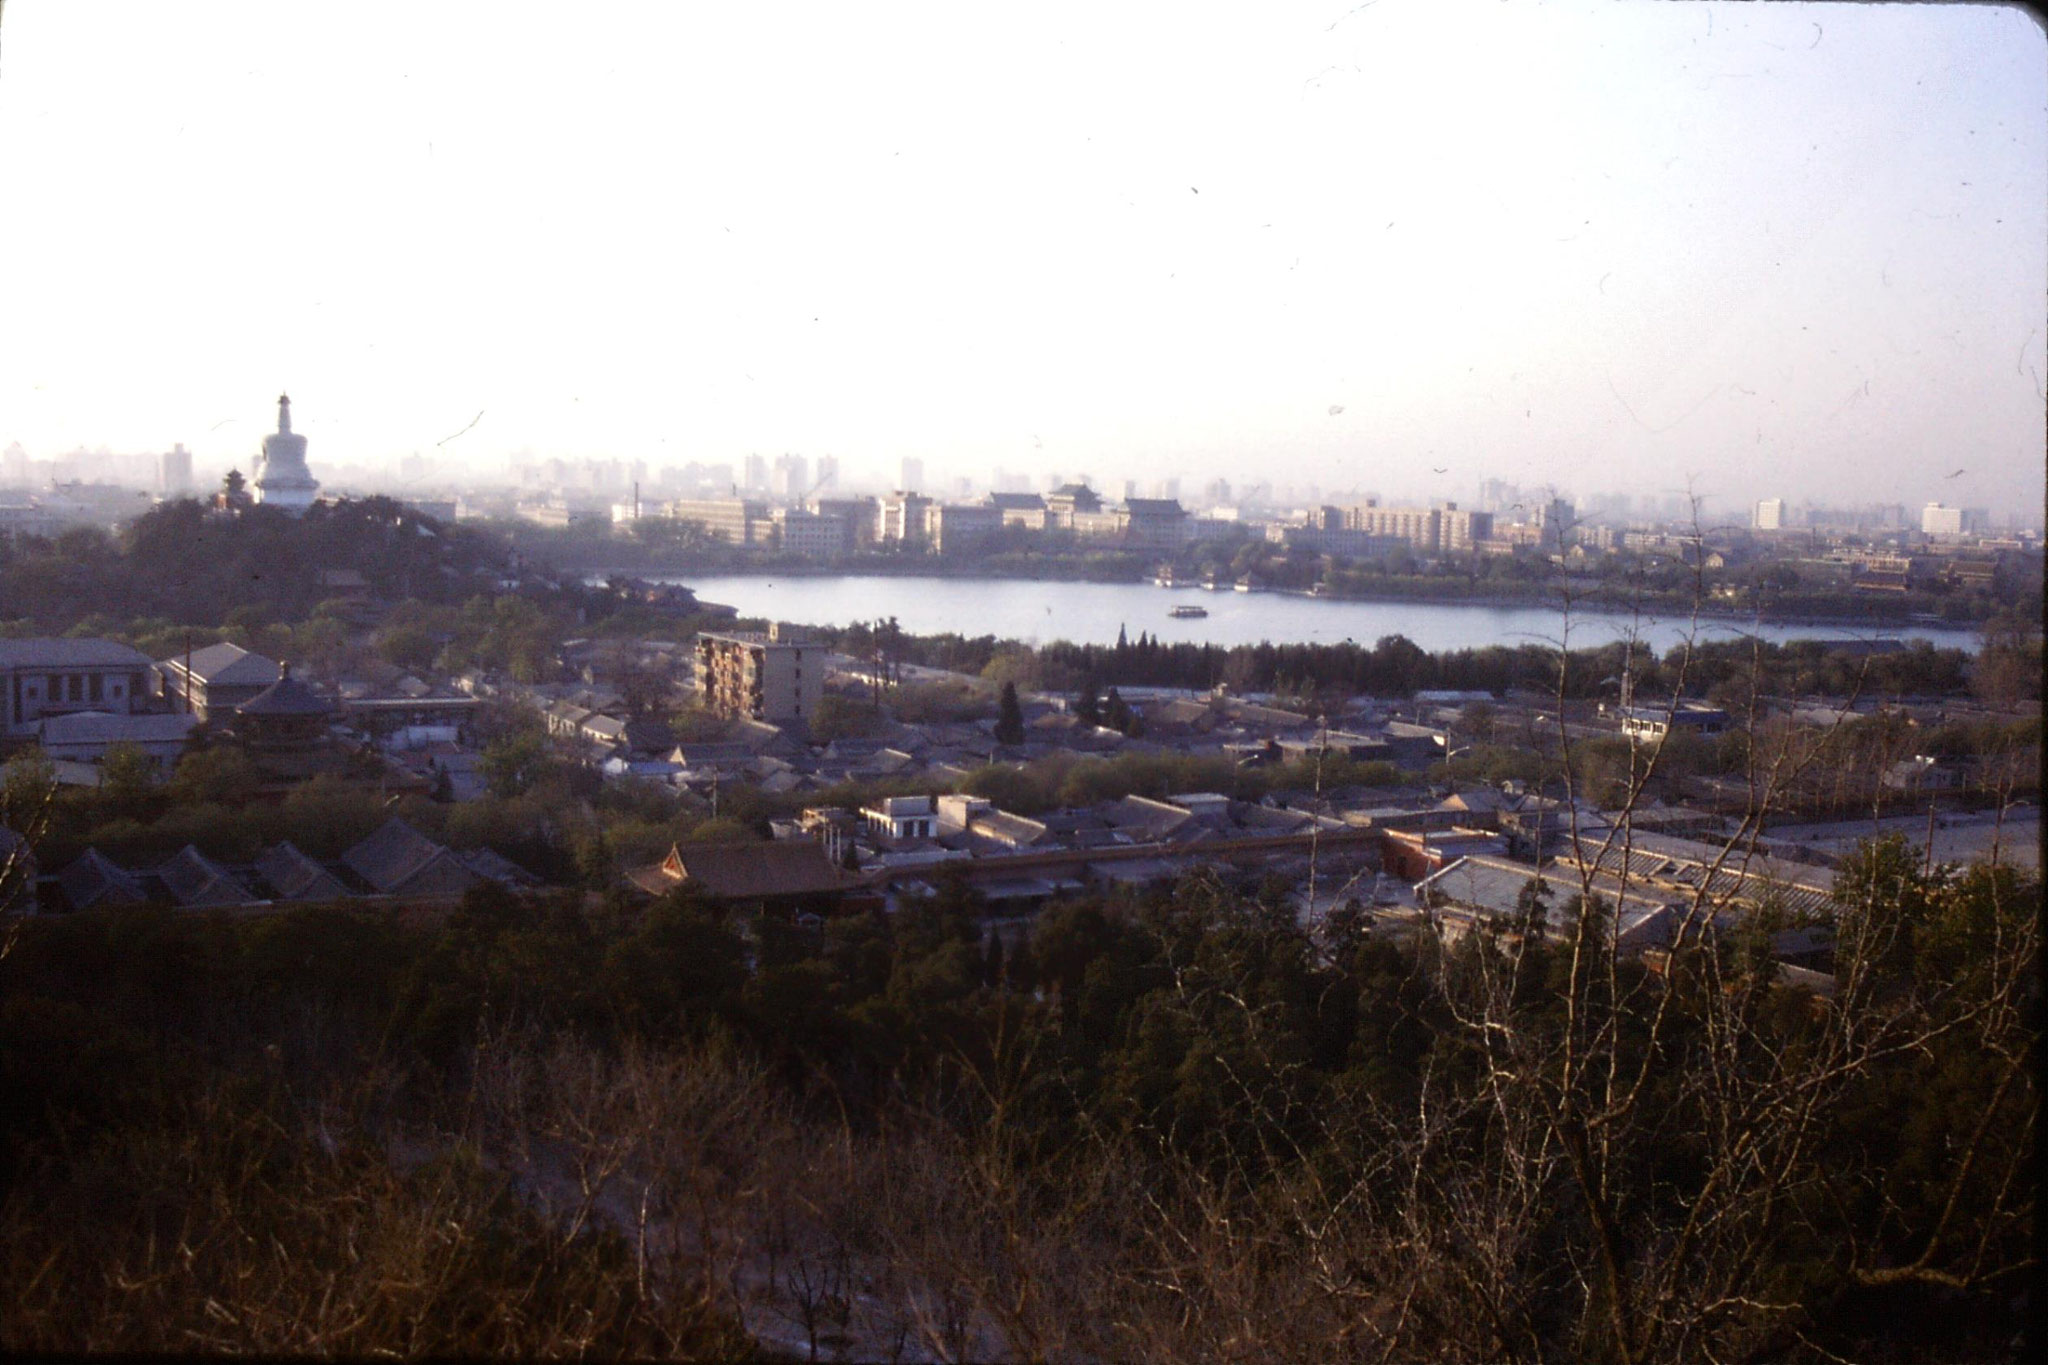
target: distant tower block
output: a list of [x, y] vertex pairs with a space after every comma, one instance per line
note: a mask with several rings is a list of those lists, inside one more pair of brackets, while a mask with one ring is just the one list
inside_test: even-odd
[[278, 431], [264, 438], [258, 476], [255, 480], [256, 502], [279, 507], [293, 515], [299, 515], [314, 502], [319, 485], [309, 472], [305, 459], [306, 437], [292, 433], [288, 395], [279, 397]]
[[192, 482], [192, 454], [181, 443], [176, 445], [173, 451], [164, 453], [160, 457], [159, 491], [169, 496], [189, 490]]

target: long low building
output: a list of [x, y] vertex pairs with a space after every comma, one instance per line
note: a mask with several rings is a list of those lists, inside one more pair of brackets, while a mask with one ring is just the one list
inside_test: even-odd
[[174, 765], [183, 754], [191, 734], [200, 722], [197, 716], [187, 713], [157, 714], [113, 714], [102, 712], [78, 712], [47, 717], [37, 723], [35, 732], [39, 746], [48, 758], [98, 764], [115, 745], [131, 747], [165, 768]]
[[151, 660], [139, 651], [114, 641], [99, 639], [26, 638], [0, 640], [0, 733], [19, 736], [33, 733], [43, 718], [90, 711], [129, 714], [144, 710]]

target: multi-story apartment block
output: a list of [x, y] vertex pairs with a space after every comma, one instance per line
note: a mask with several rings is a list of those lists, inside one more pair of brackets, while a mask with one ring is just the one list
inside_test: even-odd
[[1004, 526], [1004, 514], [1000, 508], [991, 504], [950, 504], [930, 503], [924, 509], [925, 541], [935, 553], [949, 553], [969, 549]]
[[1762, 499], [1755, 504], [1753, 520], [1753, 528], [1758, 530], [1775, 531], [1785, 528], [1785, 504], [1782, 498]]
[[1921, 514], [1921, 532], [1928, 535], [1959, 535], [1962, 531], [1962, 509], [1947, 507], [1938, 502], [1926, 505]]
[[710, 535], [732, 544], [745, 546], [765, 543], [773, 532], [773, 525], [767, 503], [755, 500], [730, 498], [726, 499], [678, 500], [670, 505], [669, 514], [674, 520], [700, 523]]
[[833, 559], [848, 553], [851, 547], [846, 520], [840, 516], [819, 514], [795, 508], [777, 508], [771, 516], [776, 543], [782, 552], [817, 559]]
[[[1476, 549], [1478, 543], [1493, 536], [1493, 514], [1458, 508], [1456, 503], [1446, 502], [1439, 510], [1439, 551], [1449, 553], [1469, 553]], [[1555, 503], [1554, 507], [1563, 509], [1563, 516], [1568, 522], [1570, 513], [1569, 504]]]
[[1982, 513], [1972, 509], [1952, 508], [1937, 502], [1926, 505], [1921, 514], [1921, 532], [1926, 535], [1962, 535], [1980, 528], [1984, 519]]
[[1458, 508], [1454, 502], [1434, 508], [1380, 507], [1374, 499], [1363, 504], [1343, 509], [1343, 529], [1378, 537], [1396, 537], [1422, 553], [1471, 552], [1482, 542], [1493, 538], [1494, 531], [1492, 514]]
[[779, 723], [807, 720], [816, 710], [822, 695], [827, 650], [805, 642], [799, 633], [777, 623], [767, 632], [700, 633], [696, 646], [697, 679], [704, 707], [717, 715]]
[[904, 490], [894, 493], [882, 499], [877, 505], [876, 542], [898, 544], [908, 548], [922, 547], [925, 543], [926, 509], [931, 506], [931, 500], [913, 491]]
[[1532, 522], [1539, 533], [1539, 543], [1550, 551], [1559, 552], [1565, 549], [1577, 525], [1577, 517], [1573, 504], [1560, 498], [1550, 497], [1537, 503], [1532, 514]]
[[839, 517], [844, 524], [847, 551], [852, 552], [872, 544], [877, 530], [879, 513], [877, 500], [871, 496], [818, 497], [811, 500], [811, 510], [821, 516]]

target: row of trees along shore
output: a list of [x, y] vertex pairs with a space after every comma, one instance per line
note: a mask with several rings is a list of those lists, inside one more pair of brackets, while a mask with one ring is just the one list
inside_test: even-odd
[[1681, 678], [1689, 695], [1714, 697], [1834, 695], [1933, 696], [1974, 694], [1995, 702], [2040, 698], [2041, 631], [2038, 621], [2010, 613], [1986, 624], [1983, 647], [1976, 655], [1915, 641], [1897, 653], [1866, 656], [1813, 639], [1780, 644], [1740, 638], [1682, 642], [1662, 654], [1625, 642], [1571, 649], [1561, 657], [1555, 644], [1530, 643], [1430, 653], [1400, 634], [1363, 643], [1219, 645], [1161, 641], [1144, 632], [1104, 646], [1057, 641], [1034, 648], [991, 636], [909, 635], [885, 622], [823, 630], [824, 637], [855, 657], [870, 658], [879, 648], [897, 661], [981, 675], [993, 681], [1071, 692], [1092, 681], [1101, 686], [1161, 686], [1274, 693], [1307, 698], [1359, 694], [1399, 698], [1424, 689], [1559, 692], [1568, 700], [1614, 699], [1624, 673], [1639, 697], [1668, 695]]

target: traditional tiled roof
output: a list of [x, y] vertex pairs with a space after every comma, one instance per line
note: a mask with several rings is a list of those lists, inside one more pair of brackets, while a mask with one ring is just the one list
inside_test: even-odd
[[840, 869], [832, 864], [821, 843], [803, 839], [756, 844], [675, 845], [664, 862], [633, 875], [634, 883], [656, 894], [681, 885], [696, 886], [717, 899], [746, 899], [821, 894], [842, 890], [846, 883]]
[[478, 877], [446, 848], [425, 837], [395, 816], [377, 831], [342, 855], [342, 864], [377, 891], [387, 895], [456, 895], [475, 883]]
[[1099, 808], [1105, 819], [1116, 828], [1126, 831], [1140, 831], [1153, 836], [1162, 836], [1196, 817], [1182, 808], [1140, 796], [1128, 796], [1118, 801]]
[[235, 708], [239, 716], [316, 716], [330, 714], [334, 709], [332, 704], [292, 677], [289, 663], [278, 665], [276, 681], [255, 696]]
[[58, 875], [59, 885], [72, 909], [84, 910], [106, 905], [139, 904], [146, 898], [139, 879], [114, 864], [93, 848], [89, 848]]
[[221, 906], [247, 903], [253, 899], [248, 889], [225, 869], [204, 856], [193, 845], [189, 844], [158, 868], [156, 876], [181, 906]]
[[287, 841], [268, 849], [254, 864], [255, 869], [277, 898], [288, 900], [326, 900], [343, 898], [352, 894], [341, 881], [324, 867]]
[[516, 888], [540, 885], [540, 879], [489, 848], [478, 848], [459, 852], [454, 855], [470, 870], [485, 878]]

